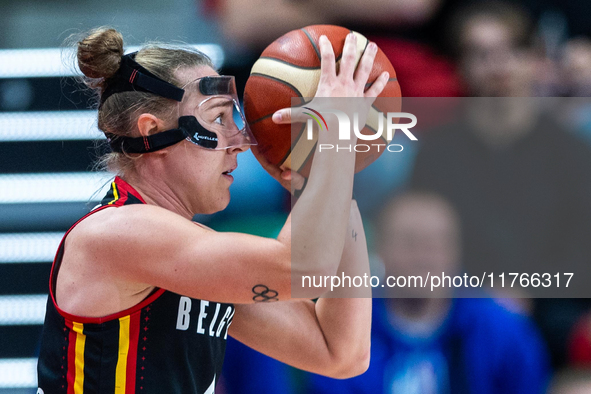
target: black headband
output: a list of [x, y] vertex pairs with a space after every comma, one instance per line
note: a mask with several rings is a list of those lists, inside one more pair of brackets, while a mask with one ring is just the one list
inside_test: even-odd
[[139, 91], [152, 93], [162, 97], [181, 102], [184, 94], [184, 90], [174, 85], [159, 78], [143, 67], [135, 61], [136, 52], [122, 56], [120, 67], [116, 74], [106, 81], [107, 87], [101, 96], [99, 108], [103, 105], [106, 100], [112, 95], [117, 93], [129, 91]]
[[203, 127], [194, 116], [183, 116], [179, 118], [177, 129], [168, 130], [144, 137], [126, 137], [109, 134], [105, 134], [113, 152], [126, 153], [133, 153], [137, 154], [157, 151], [175, 144], [188, 137], [196, 144], [203, 147], [211, 149], [216, 149], [218, 142], [217, 135]]
[[[188, 137], [192, 139], [198, 145], [214, 150], [217, 146], [217, 136], [203, 127], [194, 116], [183, 116], [179, 118], [178, 128], [165, 131], [145, 137], [126, 137], [105, 133], [112, 151], [123, 153], [147, 153], [156, 151], [175, 144]], [[129, 91], [139, 91], [152, 93], [181, 103], [185, 90], [161, 79], [150, 72], [140, 65], [134, 60], [137, 52], [122, 56], [120, 67], [116, 74], [107, 81], [107, 87], [101, 96], [99, 109], [110, 96], [117, 93]], [[214, 77], [204, 77], [199, 80], [199, 90], [203, 95], [228, 94], [233, 91], [233, 77], [216, 76]]]

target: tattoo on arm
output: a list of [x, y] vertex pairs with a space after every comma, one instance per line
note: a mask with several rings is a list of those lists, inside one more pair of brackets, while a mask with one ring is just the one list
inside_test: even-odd
[[269, 289], [266, 285], [258, 284], [253, 287], [251, 291], [255, 294], [253, 297], [253, 301], [258, 302], [267, 302], [278, 301], [278, 292], [274, 290]]
[[353, 237], [356, 243], [356, 241], [357, 233], [353, 228], [352, 233], [352, 239]]

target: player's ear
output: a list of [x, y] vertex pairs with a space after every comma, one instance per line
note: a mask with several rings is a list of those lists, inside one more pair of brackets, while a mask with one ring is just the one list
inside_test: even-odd
[[163, 121], [158, 118], [154, 115], [149, 113], [143, 113], [138, 117], [137, 126], [141, 136], [146, 136], [151, 135], [163, 130], [162, 128], [164, 124]]
[[[167, 129], [165, 122], [154, 115], [149, 113], [143, 113], [138, 117], [137, 126], [141, 136], [145, 137], [169, 129], [169, 126]], [[161, 157], [166, 155], [169, 149], [163, 149], [152, 153], [152, 155], [160, 156]]]

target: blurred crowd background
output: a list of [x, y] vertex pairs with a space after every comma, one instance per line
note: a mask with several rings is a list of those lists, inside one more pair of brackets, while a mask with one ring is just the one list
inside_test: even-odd
[[[91, 111], [93, 98], [80, 89], [68, 68], [51, 69], [57, 53], [59, 62], [67, 61], [58, 49], [68, 35], [104, 24], [120, 29], [129, 47], [149, 41], [180, 41], [198, 45], [213, 58], [222, 73], [236, 76], [240, 96], [253, 63], [267, 45], [288, 31], [313, 24], [337, 24], [356, 30], [377, 43], [394, 65], [404, 97], [473, 97], [458, 123], [418, 124], [417, 143], [402, 142], [403, 152], [385, 155], [356, 177], [355, 192], [366, 223], [373, 269], [379, 275], [412, 275], [434, 270], [464, 272], [481, 263], [500, 272], [561, 272], [566, 268], [591, 266], [591, 52], [591, 2], [585, 0], [242, 0], [88, 1], [0, 0], [0, 393], [35, 393], [35, 358], [43, 318], [50, 264], [62, 233], [97, 202], [109, 174], [93, 173], [93, 163], [105, 148]], [[230, 340], [218, 393], [401, 393], [405, 394], [466, 393], [591, 393], [591, 300], [586, 298], [531, 298], [527, 291], [484, 290], [474, 298], [455, 298], [449, 288], [428, 299], [419, 290], [409, 298], [374, 299], [372, 363], [365, 375], [340, 382], [293, 369]], [[240, 231], [272, 237], [278, 233], [289, 211], [291, 197], [262, 170], [250, 152], [240, 155], [229, 208], [220, 214], [196, 218], [221, 231]], [[550, 97], [549, 105], [532, 105], [535, 97]]]

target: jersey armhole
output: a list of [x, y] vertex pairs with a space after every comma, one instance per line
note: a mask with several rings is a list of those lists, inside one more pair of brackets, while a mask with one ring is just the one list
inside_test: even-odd
[[64, 252], [65, 240], [69, 233], [83, 220], [95, 213], [109, 207], [116, 207], [116, 205], [104, 205], [96, 208], [81, 218], [73, 225], [72, 225], [64, 235], [57, 250], [50, 272], [49, 289], [49, 296], [55, 308], [61, 316], [72, 321], [83, 323], [94, 323], [98, 324], [128, 315], [136, 311], [141, 309], [154, 301], [163, 294], [165, 290], [157, 287], [143, 300], [139, 303], [125, 310], [102, 317], [84, 317], [71, 314], [64, 311], [58, 306], [55, 295], [58, 274], [61, 264]]

